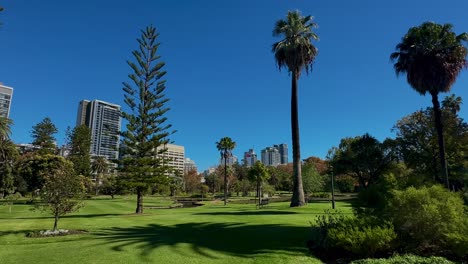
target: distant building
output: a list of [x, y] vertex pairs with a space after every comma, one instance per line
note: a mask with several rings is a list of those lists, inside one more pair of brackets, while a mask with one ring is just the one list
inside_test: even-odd
[[[229, 166], [234, 164], [238, 162], [238, 160], [237, 156], [231, 155], [231, 156], [227, 158], [226, 165], [230, 165]], [[225, 164], [225, 158], [223, 157], [221, 158], [220, 159], [220, 164], [223, 165]]]
[[59, 155], [65, 158], [66, 158], [70, 155], [71, 151], [71, 147], [66, 145], [63, 145], [63, 146], [59, 148]]
[[40, 147], [32, 144], [26, 143], [27, 144], [22, 143], [24, 144], [16, 144], [16, 146], [20, 154], [22, 155], [26, 153], [33, 152], [40, 149]]
[[83, 100], [79, 103], [76, 126], [85, 125], [91, 130], [91, 155], [96, 156], [103, 156], [110, 160], [114, 160], [119, 158], [119, 142], [121, 126], [121, 113], [120, 106], [118, 105], [98, 100], [91, 101]]
[[216, 172], [216, 167], [211, 167], [207, 169], [206, 169], [203, 174], [204, 174], [205, 178], [206, 177], [211, 174]]
[[185, 150], [184, 146], [182, 146], [171, 144], [167, 144], [163, 146], [167, 149], [166, 150], [162, 155], [164, 158], [168, 163], [168, 165], [176, 169], [180, 174], [181, 175], [183, 175], [185, 166]]
[[281, 158], [280, 153], [278, 149], [274, 147], [267, 147], [261, 151], [261, 160], [264, 165], [269, 166], [276, 166], [280, 164], [281, 162]]
[[194, 170], [197, 171], [197, 167], [194, 161], [189, 158], [185, 158], [184, 167], [184, 173], [187, 173]]
[[0, 117], [4, 117], [9, 118], [9, 116], [11, 104], [13, 93], [13, 88], [6, 86], [0, 83]]
[[287, 144], [283, 144], [285, 143], [281, 144], [272, 146], [276, 148], [279, 150], [280, 156], [280, 164], [288, 164], [288, 148]]
[[249, 151], [244, 153], [244, 157], [243, 162], [245, 166], [250, 167], [254, 165], [257, 160], [257, 155], [254, 151], [253, 149], [249, 149]]

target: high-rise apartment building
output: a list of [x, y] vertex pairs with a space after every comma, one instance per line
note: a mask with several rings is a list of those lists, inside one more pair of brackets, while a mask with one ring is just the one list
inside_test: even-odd
[[[238, 160], [237, 156], [231, 155], [231, 156], [227, 158], [226, 162], [227, 163], [225, 164], [230, 166], [238, 162]], [[225, 163], [225, 158], [223, 157], [221, 157], [219, 161], [219, 164], [224, 165]]]
[[167, 144], [163, 146], [160, 147], [164, 147], [166, 150], [162, 155], [167, 164], [177, 170], [180, 174], [181, 175], [183, 175], [184, 171], [185, 159], [185, 150], [184, 146], [182, 146], [171, 144]]
[[283, 144], [285, 143], [281, 144], [272, 146], [276, 148], [279, 150], [280, 156], [280, 164], [288, 164], [288, 148], [287, 144]]
[[278, 149], [274, 147], [267, 147], [261, 151], [261, 160], [264, 165], [269, 166], [276, 166], [280, 164], [281, 162], [281, 158], [280, 153]]
[[0, 117], [4, 117], [9, 118], [9, 116], [11, 104], [13, 93], [13, 88], [6, 86], [0, 83]]
[[85, 125], [91, 130], [91, 155], [96, 156], [103, 156], [110, 160], [118, 159], [119, 155], [119, 142], [121, 126], [121, 113], [120, 106], [118, 105], [98, 100], [91, 101], [83, 100], [79, 103], [76, 126]]
[[253, 149], [249, 149], [249, 151], [248, 152], [244, 152], [244, 157], [243, 162], [245, 166], [250, 167], [254, 165], [257, 160], [257, 155], [254, 151]]

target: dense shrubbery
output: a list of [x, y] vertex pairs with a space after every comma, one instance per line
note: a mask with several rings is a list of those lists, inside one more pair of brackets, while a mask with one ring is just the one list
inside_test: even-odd
[[352, 177], [348, 175], [342, 175], [338, 177], [336, 177], [336, 186], [339, 190], [339, 191], [343, 193], [347, 193], [354, 192], [356, 180]]
[[460, 257], [466, 257], [468, 254], [468, 219], [464, 207], [463, 201], [458, 193], [451, 192], [441, 186], [433, 186], [418, 189], [411, 187], [402, 191], [395, 190], [385, 210], [389, 220], [393, 223], [402, 243], [406, 249], [419, 254], [431, 254], [454, 255]]
[[[325, 259], [329, 255], [337, 254], [348, 258], [382, 256], [391, 255], [395, 252], [406, 252], [426, 256], [438, 255], [457, 260], [468, 260], [468, 220], [463, 201], [459, 193], [451, 192], [441, 186], [423, 187], [419, 189], [412, 187], [402, 190], [390, 190], [391, 181], [387, 181], [369, 188], [360, 195], [360, 199], [369, 203], [374, 208], [357, 209], [356, 218], [347, 218], [337, 212], [332, 213], [328, 211], [317, 219], [318, 230], [317, 235], [309, 244], [310, 249], [316, 254], [320, 251], [325, 252]], [[374, 204], [369, 202], [375, 199]]]
[[353, 264], [406, 264], [450, 264], [455, 263], [440, 257], [424, 257], [412, 255], [398, 255], [387, 259], [373, 259], [357, 260], [350, 263]]

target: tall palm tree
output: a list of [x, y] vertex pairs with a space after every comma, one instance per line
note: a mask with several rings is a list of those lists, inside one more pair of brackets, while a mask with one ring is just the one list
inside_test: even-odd
[[442, 115], [438, 95], [442, 92], [448, 92], [462, 69], [467, 66], [466, 55], [467, 57], [467, 48], [461, 43], [468, 40], [468, 33], [463, 33], [457, 36], [452, 30], [453, 26], [450, 24], [443, 25], [432, 22], [426, 22], [419, 26], [410, 28], [402, 40], [396, 47], [396, 52], [392, 53], [390, 57], [394, 64], [394, 68], [397, 75], [406, 74], [407, 81], [413, 89], [422, 95], [429, 93], [432, 98], [435, 120], [435, 127], [438, 135], [439, 155], [441, 166], [441, 179], [445, 178], [446, 183], [448, 188], [450, 188], [448, 174], [443, 133]]
[[8, 139], [11, 134], [11, 125], [13, 124], [12, 120], [5, 117], [0, 117], [0, 138], [4, 139]]
[[221, 156], [224, 160], [224, 205], [228, 204], [227, 203], [227, 162], [228, 158], [232, 157], [232, 151], [236, 146], [236, 142], [235, 142], [229, 137], [222, 137], [219, 142], [216, 142], [216, 146]]
[[302, 181], [300, 150], [299, 124], [298, 117], [298, 80], [303, 69], [307, 74], [312, 69], [312, 65], [318, 52], [317, 48], [312, 43], [313, 40], [318, 40], [318, 36], [312, 30], [318, 26], [313, 21], [313, 16], [302, 16], [299, 11], [289, 11], [286, 20], [278, 20], [273, 31], [273, 35], [283, 37], [283, 39], [273, 44], [272, 51], [279, 69], [287, 68], [291, 76], [291, 86], [292, 90], [291, 97], [291, 121], [293, 154], [293, 177], [294, 181], [293, 194], [290, 206], [293, 207], [305, 205], [304, 193]]

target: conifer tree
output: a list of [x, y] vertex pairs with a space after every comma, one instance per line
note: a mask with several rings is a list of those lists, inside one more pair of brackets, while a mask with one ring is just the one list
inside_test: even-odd
[[90, 155], [91, 141], [91, 130], [85, 125], [81, 125], [76, 127], [71, 131], [67, 131], [67, 135], [69, 146], [71, 149], [70, 154], [68, 158], [73, 163], [73, 167], [77, 175], [90, 176], [91, 174], [91, 159]]
[[39, 123], [34, 126], [32, 132], [31, 132], [33, 140], [32, 144], [36, 146], [40, 147], [38, 154], [56, 154], [56, 146], [54, 134], [56, 134], [58, 131], [55, 125], [54, 125], [49, 117], [46, 117]]
[[121, 175], [119, 179], [121, 184], [134, 190], [137, 195], [137, 201], [136, 214], [143, 214], [143, 194], [151, 187], [167, 180], [168, 168], [161, 155], [166, 151], [165, 145], [169, 142], [169, 136], [176, 131], [171, 130], [172, 125], [167, 123], [166, 114], [169, 110], [166, 103], [170, 100], [165, 97], [165, 82], [162, 78], [167, 73], [162, 69], [165, 63], [160, 60], [161, 56], [157, 54], [160, 43], [156, 42], [159, 35], [153, 26], [148, 26], [137, 40], [140, 47], [132, 52], [134, 61], [126, 61], [133, 71], [128, 76], [132, 83], [123, 82], [124, 101], [128, 107], [128, 111], [123, 111], [122, 115], [128, 122], [126, 126], [127, 130], [122, 133], [123, 141], [123, 154]]

